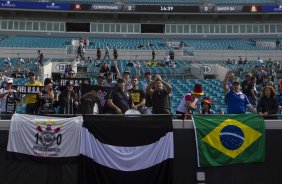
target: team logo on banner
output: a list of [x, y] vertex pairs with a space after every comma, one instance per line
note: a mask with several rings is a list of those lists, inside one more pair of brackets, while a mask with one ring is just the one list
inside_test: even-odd
[[62, 134], [60, 133], [63, 126], [55, 121], [53, 121], [49, 119], [48, 121], [39, 122], [35, 122], [35, 125], [37, 133], [35, 135], [35, 140], [36, 146], [33, 146], [34, 153], [37, 155], [44, 156], [52, 157], [53, 156], [57, 156], [60, 151], [59, 147], [61, 143], [62, 139]]

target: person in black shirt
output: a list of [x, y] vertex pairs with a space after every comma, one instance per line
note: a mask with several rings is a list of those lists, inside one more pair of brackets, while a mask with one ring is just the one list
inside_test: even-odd
[[133, 104], [131, 96], [129, 92], [127, 91], [125, 91], [125, 80], [122, 78], [121, 78], [117, 80], [117, 88], [115, 89], [111, 92], [107, 101], [107, 105], [112, 109], [114, 110], [114, 113], [119, 114], [123, 114], [128, 110], [134, 108], [134, 104]]
[[53, 81], [49, 78], [46, 78], [44, 81], [44, 89], [39, 92], [36, 97], [36, 105], [39, 114], [55, 114], [55, 109], [54, 105], [57, 100], [57, 96], [54, 95], [53, 85]]
[[118, 56], [118, 53], [116, 48], [114, 48], [113, 51], [114, 60], [117, 60]]
[[97, 60], [100, 60], [101, 56], [101, 52], [100, 48], [97, 48], [97, 54], [96, 52], [97, 58]]
[[66, 84], [66, 88], [59, 96], [59, 102], [58, 102], [60, 107], [59, 108], [59, 114], [73, 114], [77, 113], [78, 103], [78, 97], [76, 93], [74, 92], [73, 87], [73, 83], [71, 81], [67, 81]]
[[[162, 79], [161, 76], [157, 75], [153, 81], [148, 85], [146, 90], [148, 94], [150, 94], [152, 97], [152, 113], [155, 114], [170, 114], [170, 102], [169, 95], [172, 89], [171, 85]], [[154, 91], [150, 90], [154, 87], [155, 87], [155, 89]]]
[[132, 83], [132, 88], [128, 90], [131, 95], [133, 103], [134, 103], [134, 109], [139, 111], [139, 112], [143, 114], [143, 112], [144, 114], [146, 109], [145, 104], [145, 94], [143, 90], [139, 89], [138, 90], [138, 85], [139, 81], [138, 81], [137, 77], [133, 76], [131, 79]]
[[155, 54], [156, 56], [154, 49], [152, 51], [152, 62], [154, 62], [155, 58]]

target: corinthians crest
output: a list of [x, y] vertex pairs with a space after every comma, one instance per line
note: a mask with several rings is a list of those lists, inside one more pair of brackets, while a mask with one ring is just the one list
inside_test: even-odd
[[[36, 154], [44, 156], [55, 156], [57, 152], [60, 152], [60, 148], [56, 147], [61, 144], [62, 138], [62, 134], [60, 134], [61, 128], [62, 128], [62, 124], [58, 125], [56, 122], [49, 120], [41, 123], [37, 122], [35, 123], [36, 127], [36, 131], [39, 132], [35, 134], [35, 142], [37, 146], [33, 146], [33, 150], [34, 150]], [[57, 146], [54, 148], [49, 148], [54, 145], [55, 146]]]

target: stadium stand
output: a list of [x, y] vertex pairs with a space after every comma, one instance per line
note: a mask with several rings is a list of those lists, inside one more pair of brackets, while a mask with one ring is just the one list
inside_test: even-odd
[[164, 40], [159, 38], [89, 38], [89, 41], [90, 45], [85, 47], [87, 48], [91, 48], [91, 49], [96, 48], [105, 49], [108, 45], [110, 48], [125, 49], [135, 49], [148, 50], [153, 48], [157, 50], [162, 50], [169, 49]]
[[270, 50], [274, 49], [272, 47], [262, 46], [257, 46], [255, 42], [254, 41], [238, 39], [226, 39], [228, 38], [222, 39], [183, 39], [177, 38], [179, 39], [173, 39], [176, 41], [183, 41], [185, 47], [190, 47], [194, 49], [195, 50], [225, 50], [229, 49], [238, 50]]
[[12, 36], [0, 41], [0, 47], [18, 47], [35, 48], [33, 47], [42, 48], [64, 48], [68, 45], [70, 45], [71, 41], [74, 38], [68, 37], [60, 37], [42, 36]]

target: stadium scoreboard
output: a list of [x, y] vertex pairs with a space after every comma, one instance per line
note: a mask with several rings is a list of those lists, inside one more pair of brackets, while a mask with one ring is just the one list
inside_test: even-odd
[[237, 5], [211, 5], [195, 6], [163, 5], [145, 5], [123, 4], [96, 4], [74, 3], [53, 3], [43, 2], [9, 1], [0, 1], [0, 9], [36, 9], [50, 11], [54, 10], [61, 11], [73, 11], [96, 12], [119, 12], [154, 13], [188, 13], [200, 13], [204, 14], [215, 13], [215, 14], [222, 13], [257, 13], [282, 13], [282, 6], [261, 6], [253, 5], [249, 6]]

